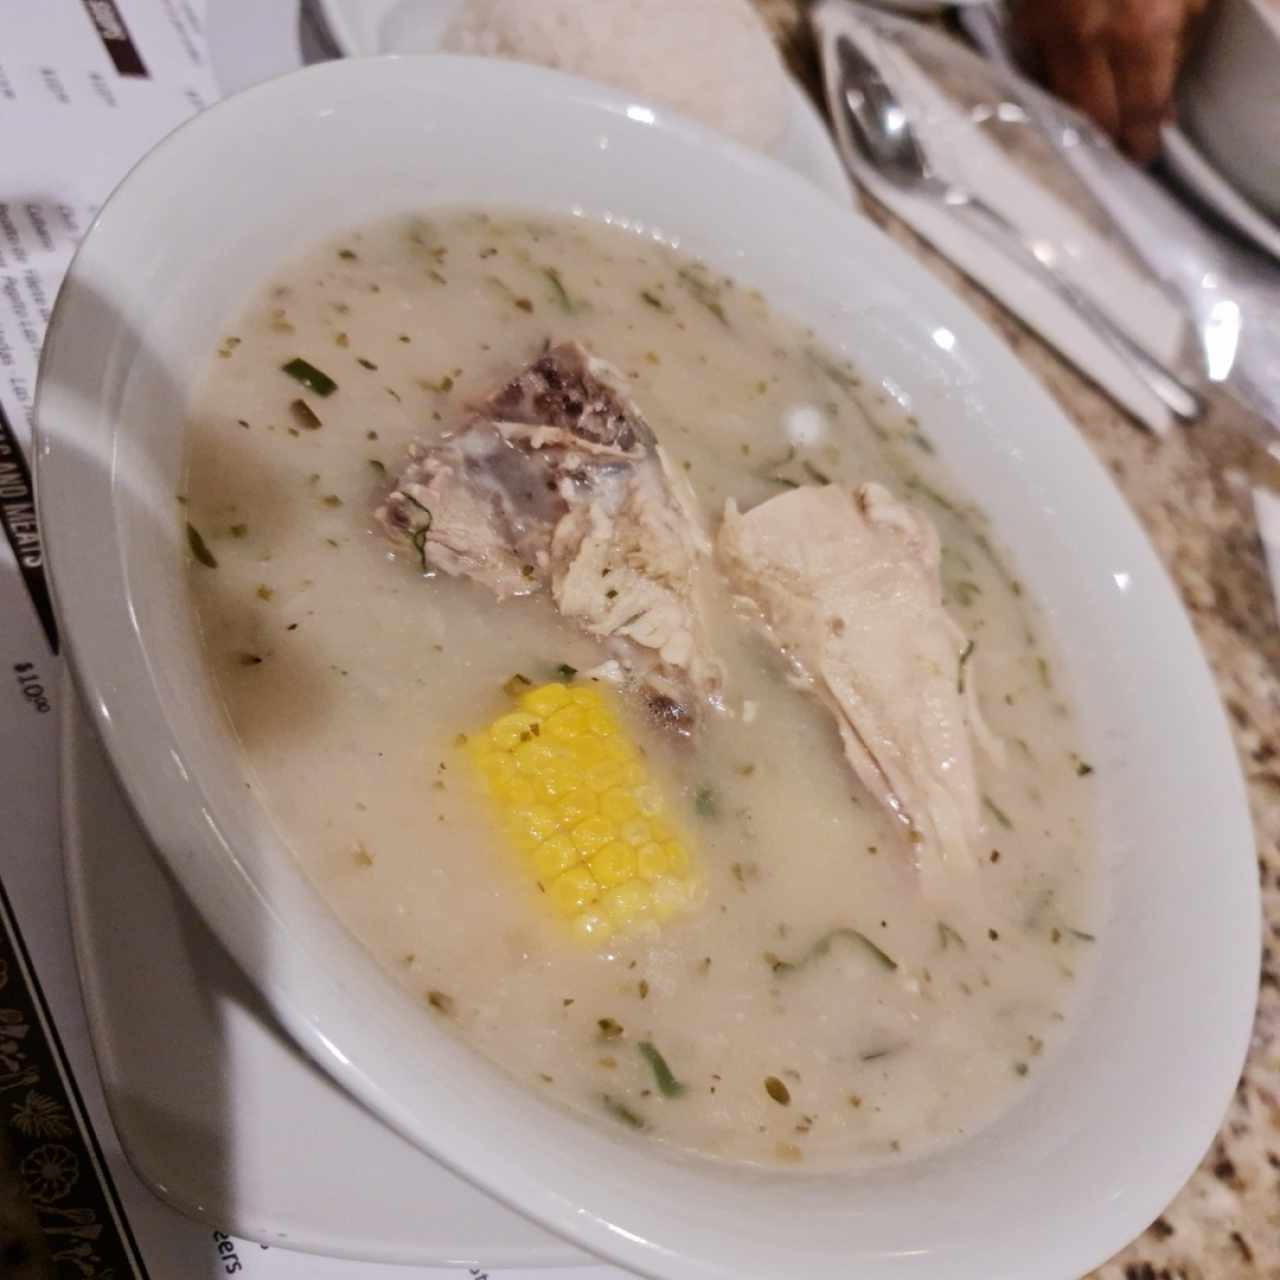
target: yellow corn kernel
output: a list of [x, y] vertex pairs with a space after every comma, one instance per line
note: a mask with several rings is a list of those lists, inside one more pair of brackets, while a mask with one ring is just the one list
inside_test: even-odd
[[547, 888], [553, 907], [562, 914], [569, 916], [576, 915], [584, 908], [595, 902], [599, 895], [599, 886], [586, 866], [577, 864], [558, 876]]
[[684, 846], [677, 840], [671, 839], [664, 843], [662, 847], [666, 862], [667, 873], [678, 881], [686, 880], [690, 874], [691, 865], [688, 853]]
[[564, 834], [557, 834], [544, 842], [534, 851], [533, 864], [540, 883], [548, 882], [580, 861], [580, 853]]
[[489, 733], [491, 743], [502, 750], [511, 750], [522, 740], [522, 736], [530, 734], [532, 724], [537, 723], [537, 717], [525, 711], [516, 711], [502, 717], [491, 726]]
[[587, 727], [587, 710], [579, 705], [571, 704], [563, 707], [552, 715], [546, 722], [547, 731], [550, 737], [563, 741], [572, 741], [582, 736]]
[[643, 818], [635, 818], [624, 823], [620, 829], [620, 837], [625, 843], [635, 846], [642, 845], [649, 841], [651, 828], [649, 822]]
[[623, 824], [638, 813], [638, 806], [634, 797], [625, 787], [614, 787], [600, 795], [600, 811], [606, 819], [614, 823]]
[[564, 797], [555, 808], [562, 827], [573, 827], [598, 811], [599, 804], [595, 794], [584, 788], [575, 788], [572, 792]]
[[591, 873], [600, 886], [607, 889], [631, 879], [637, 874], [637, 852], [627, 845], [615, 840], [602, 848], [588, 863]]
[[613, 825], [601, 815], [594, 815], [583, 820], [570, 831], [570, 838], [576, 846], [586, 854], [590, 854], [601, 848], [611, 840], [614, 834]]
[[555, 834], [559, 825], [556, 813], [547, 806], [533, 806], [512, 815], [518, 824], [519, 830], [539, 844], [545, 841]]
[[522, 709], [535, 716], [545, 719], [570, 702], [568, 690], [562, 684], [548, 684], [531, 690], [524, 694], [521, 700]]
[[640, 847], [636, 854], [636, 862], [637, 874], [645, 880], [654, 880], [668, 869], [669, 861], [663, 846], [651, 841]]
[[516, 709], [498, 718], [487, 728], [462, 740], [511, 846], [521, 854], [553, 912], [569, 920], [574, 935], [596, 946], [616, 934], [655, 925], [698, 905], [702, 887], [684, 840], [665, 819], [665, 802], [603, 692], [595, 686], [553, 683], [525, 690], [516, 697]]
[[499, 786], [495, 788], [495, 792], [509, 809], [526, 807], [534, 803], [537, 797], [533, 786], [517, 772]]
[[653, 894], [649, 887], [637, 879], [631, 879], [609, 890], [603, 898], [603, 905], [606, 913], [611, 919], [621, 923], [631, 923], [649, 911], [653, 905]]

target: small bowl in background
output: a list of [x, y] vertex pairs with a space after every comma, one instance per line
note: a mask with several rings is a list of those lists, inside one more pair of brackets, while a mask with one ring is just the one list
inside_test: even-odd
[[1209, 160], [1263, 213], [1280, 219], [1280, 0], [1215, 0], [1178, 86], [1177, 103], [1180, 120]]

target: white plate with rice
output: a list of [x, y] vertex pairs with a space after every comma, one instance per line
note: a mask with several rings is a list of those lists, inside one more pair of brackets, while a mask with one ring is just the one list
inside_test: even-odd
[[[533, 5], [524, 0], [314, 0], [337, 49], [349, 56], [447, 51], [509, 57], [549, 66], [638, 92], [766, 152], [844, 204], [850, 202], [850, 184], [824, 121], [803, 88], [786, 72], [768, 34], [747, 0], [701, 0], [693, 7], [679, 0], [559, 0]], [[635, 11], [643, 13], [643, 23], [635, 23]]]

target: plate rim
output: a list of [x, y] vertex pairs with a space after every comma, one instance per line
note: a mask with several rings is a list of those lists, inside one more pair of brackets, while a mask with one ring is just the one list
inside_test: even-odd
[[[812, 183], [839, 203], [856, 207], [853, 183], [847, 174], [832, 135], [816, 102], [784, 64], [782, 70], [786, 83], [787, 120], [783, 136], [766, 154]], [[398, 6], [399, 0], [310, 0], [317, 10], [335, 46], [345, 58], [442, 55], [442, 50], [415, 52], [368, 46], [361, 37], [360, 23], [377, 24]], [[800, 148], [789, 150], [783, 147], [784, 140], [793, 133], [804, 142]], [[669, 108], [662, 107], [663, 116], [672, 117], [678, 115]], [[381, 8], [381, 19], [375, 14], [375, 6]], [[446, 0], [455, 7], [459, 0]], [[604, 82], [599, 82], [603, 88], [612, 89]]]
[[[596, 1264], [598, 1260], [550, 1232], [545, 1250], [517, 1250], [505, 1245], [472, 1259], [460, 1248], [383, 1248], [371, 1236], [351, 1236], [344, 1220], [345, 1239], [323, 1234], [336, 1228], [274, 1222], [259, 1206], [246, 1203], [231, 1184], [222, 1203], [184, 1190], [180, 1170], [155, 1168], [150, 1162], [127, 1114], [120, 1109], [117, 1091], [122, 1083], [108, 1028], [114, 1007], [106, 996], [98, 931], [91, 923], [97, 900], [89, 887], [86, 824], [92, 818], [80, 766], [86, 753], [96, 753], [129, 816], [138, 856], [158, 861], [162, 875], [169, 869], [153, 846], [126, 796], [113, 762], [98, 737], [69, 667], [62, 666], [58, 693], [62, 710], [58, 748], [60, 848], [73, 953], [89, 1037], [111, 1123], [130, 1168], [156, 1197], [184, 1215], [243, 1239], [303, 1253], [378, 1264], [422, 1267], [575, 1268]], [[513, 1212], [477, 1187], [440, 1166], [445, 1174], [508, 1215]], [[353, 1098], [363, 1111], [368, 1125], [386, 1129], [384, 1122]], [[414, 1147], [418, 1159], [438, 1165], [433, 1156]], [[223, 1117], [229, 1127], [236, 1117]]]

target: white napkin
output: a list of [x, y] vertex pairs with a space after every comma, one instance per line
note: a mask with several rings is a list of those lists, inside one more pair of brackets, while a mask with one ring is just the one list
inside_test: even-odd
[[[890, 19], [871, 16], [845, 0], [824, 0], [812, 17], [822, 46], [827, 93], [838, 132], [844, 128], [842, 113], [836, 109], [838, 62], [829, 52], [839, 34], [847, 35], [882, 72], [887, 82], [900, 94], [933, 165], [944, 178], [978, 194], [1025, 232], [1053, 245], [1067, 274], [1110, 316], [1159, 359], [1174, 364], [1188, 334], [1182, 310], [1151, 279], [1013, 161], [984, 132], [979, 121], [956, 106], [911, 57], [903, 43], [883, 34]], [[863, 161], [856, 162], [855, 178], [944, 255], [1000, 300], [1154, 432], [1163, 433], [1173, 425], [1168, 411], [1122, 359], [1054, 290], [930, 198], [900, 192]], [[993, 94], [993, 109], [1005, 114], [1019, 110]], [[955, 57], [984, 64], [957, 45]]]

